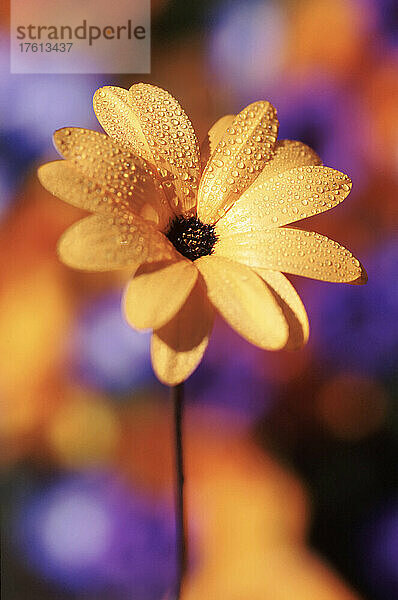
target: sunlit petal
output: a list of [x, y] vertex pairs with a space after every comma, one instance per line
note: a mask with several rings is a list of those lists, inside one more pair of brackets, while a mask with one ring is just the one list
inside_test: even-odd
[[350, 192], [352, 185], [350, 179], [341, 172], [323, 166], [308, 166], [293, 169], [279, 174], [259, 184], [254, 183], [231, 208], [228, 212], [217, 224], [217, 232], [221, 235], [226, 235], [273, 228], [312, 216], [328, 210], [332, 208], [344, 200]]
[[191, 261], [181, 260], [173, 263], [146, 265], [140, 269], [129, 283], [126, 289], [123, 302], [126, 319], [131, 326], [138, 329], [144, 329], [148, 328], [157, 329], [169, 322], [179, 310], [186, 300], [196, 281], [199, 272]]
[[309, 323], [307, 314], [304, 306], [298, 294], [293, 286], [287, 278], [281, 272], [260, 269], [255, 270], [271, 289], [280, 305], [289, 327], [289, 338], [286, 347], [288, 349], [294, 349], [299, 348], [307, 342], [309, 335]]
[[288, 327], [282, 311], [273, 294], [257, 274], [247, 267], [243, 265], [221, 257], [210, 256], [198, 259], [195, 263], [206, 283], [208, 296], [210, 300], [227, 322], [242, 336], [250, 342], [262, 348], [273, 350], [280, 349], [286, 344], [288, 337]]
[[[162, 230], [172, 218], [172, 213], [161, 184], [157, 178], [157, 170], [149, 162], [139, 158], [128, 150], [123, 148], [107, 135], [81, 128], [63, 128], [54, 133], [54, 142], [60, 154], [67, 159], [67, 163], [89, 178], [93, 179], [106, 197], [105, 204], [111, 204], [116, 208], [121, 206], [133, 211], [134, 213], [151, 219], [158, 223]], [[100, 212], [104, 202], [103, 198], [97, 202], [100, 206], [92, 208], [93, 212]]]
[[146, 139], [141, 129], [137, 116], [131, 108], [128, 90], [114, 86], [105, 86], [96, 91], [93, 98], [93, 106], [98, 120], [104, 129], [114, 140], [137, 156], [155, 164], [154, 157]]
[[155, 331], [152, 337], [151, 353], [153, 368], [159, 380], [168, 385], [175, 385], [185, 380], [196, 368], [200, 362], [207, 346], [214, 319], [214, 310], [207, 299], [205, 287], [202, 281], [198, 279], [186, 302], [176, 316], [163, 327]]
[[72, 225], [61, 237], [58, 244], [58, 252], [61, 260], [67, 265], [77, 269], [92, 271], [103, 271], [128, 268], [133, 272], [141, 264], [147, 262], [155, 262], [163, 260], [174, 260], [179, 256], [173, 247], [163, 234], [156, 230], [155, 227], [141, 219], [137, 219], [132, 223], [127, 223], [122, 226], [109, 217], [96, 215], [85, 218]]
[[352, 255], [350, 251], [334, 241], [320, 234], [292, 228], [278, 228], [248, 233], [231, 235], [230, 237], [222, 237], [217, 243], [214, 250], [215, 254], [227, 257], [252, 267], [274, 270], [332, 282], [364, 283], [366, 275], [359, 261]]
[[214, 151], [221, 139], [224, 135], [228, 127], [230, 127], [235, 118], [235, 115], [225, 115], [216, 121], [210, 129], [207, 135], [203, 141], [201, 147], [201, 156], [202, 166], [205, 167], [208, 160], [211, 155]]
[[214, 223], [219, 219], [256, 178], [264, 167], [267, 161], [271, 159], [278, 131], [278, 123], [274, 107], [268, 101], [259, 101], [250, 105], [237, 115], [221, 139], [210, 158], [203, 174], [198, 193], [198, 216], [204, 223]]
[[267, 162], [258, 177], [252, 185], [253, 186], [264, 182], [268, 179], [281, 173], [298, 167], [307, 166], [317, 166], [322, 165], [322, 161], [315, 151], [305, 144], [301, 142], [293, 140], [280, 140], [275, 143], [274, 152], [271, 160]]
[[92, 212], [111, 215], [112, 211], [112, 198], [108, 195], [103, 193], [103, 188], [94, 181], [90, 180], [75, 168], [67, 161], [63, 160], [58, 160], [41, 165], [38, 170], [38, 177], [42, 185], [51, 193], [60, 199], [74, 206]]
[[[196, 203], [196, 192], [198, 187], [200, 174], [200, 157], [198, 143], [191, 122], [177, 101], [165, 90], [148, 84], [140, 83], [132, 86], [129, 91], [109, 86], [98, 89], [94, 96], [94, 108], [100, 122], [104, 128], [116, 141], [156, 166], [164, 188], [170, 200], [174, 197], [176, 211], [183, 213], [191, 211]], [[175, 199], [174, 189], [177, 195]]]

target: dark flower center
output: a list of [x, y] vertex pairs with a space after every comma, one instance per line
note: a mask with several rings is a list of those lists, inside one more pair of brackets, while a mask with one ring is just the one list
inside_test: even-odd
[[203, 224], [198, 218], [194, 217], [185, 218], [183, 217], [177, 217], [172, 221], [168, 232], [166, 236], [174, 246], [182, 255], [192, 261], [204, 256], [211, 255], [217, 238], [213, 225]]

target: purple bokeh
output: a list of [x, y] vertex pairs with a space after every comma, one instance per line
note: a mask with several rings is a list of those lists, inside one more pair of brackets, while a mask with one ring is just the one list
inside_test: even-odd
[[74, 371], [80, 381], [113, 394], [123, 394], [144, 386], [155, 384], [155, 379], [151, 369], [150, 356], [150, 333], [135, 332], [127, 323], [122, 314], [121, 299], [121, 293], [118, 291], [107, 293], [92, 301], [86, 306], [76, 320], [74, 330], [71, 337], [71, 359]]
[[2, 77], [2, 84], [0, 88], [0, 120], [1, 124], [0, 139], [0, 218], [6, 211], [29, 171], [33, 171], [44, 155], [55, 159], [55, 153], [52, 149], [52, 135], [55, 130], [66, 125], [74, 125], [97, 129], [98, 126], [90, 100], [96, 88], [103, 84], [99, 76], [67, 76], [67, 83], [64, 75], [18, 75], [10, 73], [8, 33], [0, 30], [0, 73]]
[[308, 298], [307, 306], [311, 315], [313, 336], [312, 342], [316, 347], [316, 352], [329, 364], [344, 370], [352, 370], [366, 375], [389, 376], [395, 372], [398, 358], [398, 286], [392, 284], [398, 280], [398, 242], [390, 239], [363, 260], [369, 277], [368, 283], [364, 286], [327, 284], [307, 286], [306, 294]]
[[398, 501], [385, 506], [377, 514], [369, 515], [358, 539], [357, 552], [359, 561], [368, 581], [379, 597], [391, 599], [398, 597]]
[[357, 190], [367, 183], [365, 166], [368, 126], [361, 99], [352, 92], [347, 94], [343, 88], [331, 79], [314, 72], [311, 77], [298, 80], [285, 82], [273, 90], [270, 99], [277, 106], [280, 125], [278, 136], [281, 139], [295, 139], [305, 143], [316, 150], [325, 164], [349, 174]]
[[274, 399], [273, 388], [264, 376], [264, 370], [263, 361], [265, 353], [240, 337], [219, 319], [216, 323], [209, 346], [199, 369], [193, 375], [189, 381], [190, 404], [197, 409], [204, 409], [207, 415], [212, 414], [212, 422], [218, 427], [247, 426], [271, 409]]
[[16, 536], [20, 550], [32, 569], [60, 589], [73, 592], [84, 591], [97, 592], [100, 598], [102, 592], [112, 592], [114, 598], [121, 600], [133, 597], [137, 600], [159, 600], [173, 585], [175, 577], [175, 537], [172, 513], [167, 503], [155, 502], [123, 484], [113, 476], [106, 474], [80, 474], [61, 477], [27, 495], [16, 518], [17, 528]]

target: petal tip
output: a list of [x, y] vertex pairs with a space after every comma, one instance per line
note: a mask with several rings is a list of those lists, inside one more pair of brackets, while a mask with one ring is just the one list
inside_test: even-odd
[[113, 94], [113, 98], [116, 99], [121, 97], [124, 98], [128, 95], [128, 90], [115, 86], [102, 86], [95, 91], [93, 97], [93, 107], [95, 112], [98, 118], [98, 114], [97, 110], [101, 112], [102, 105], [110, 100], [110, 95]]
[[361, 262], [359, 268], [360, 274], [357, 278], [350, 282], [349, 281], [350, 284], [359, 285], [365, 285], [368, 281], [368, 275], [363, 265], [362, 266]]
[[50, 163], [46, 163], [44, 164], [39, 166], [36, 171], [37, 175], [39, 181], [43, 187], [46, 187], [44, 181], [45, 183], [45, 174], [47, 169], [47, 165]]
[[168, 374], [165, 376], [161, 371], [157, 370], [154, 364], [153, 359], [151, 362], [153, 372], [158, 380], [163, 384], [171, 388], [184, 382], [190, 377], [190, 373], [187, 377], [173, 377]]
[[54, 189], [54, 169], [56, 172], [59, 167], [60, 163], [65, 162], [61, 160], [56, 160], [45, 163], [37, 168], [37, 176], [39, 181], [44, 188], [52, 194], [56, 196]]
[[113, 87], [111, 86], [102, 86], [95, 91], [93, 97], [93, 103], [97, 101], [99, 97], [104, 97], [104, 96], [107, 92], [109, 90]]
[[[159, 339], [156, 332], [154, 330], [151, 340], [151, 350], [150, 348], [152, 370], [159, 381], [165, 385], [173, 387], [187, 380], [199, 366], [203, 356], [204, 350], [200, 354], [199, 358], [189, 365], [189, 369], [181, 365], [186, 362], [184, 359], [184, 352], [181, 353], [182, 363], [178, 358], [178, 352], [173, 351], [174, 356], [169, 365], [167, 358], [165, 361], [165, 348], [167, 348], [167, 342], [166, 344]], [[169, 349], [166, 355], [171, 350]]]
[[300, 339], [289, 337], [285, 346], [284, 349], [290, 351], [295, 352], [300, 350], [305, 347], [308, 343], [309, 339], [309, 328], [308, 330], [304, 332], [300, 332], [302, 333], [302, 337]]
[[79, 128], [73, 127], [63, 127], [54, 131], [52, 137], [53, 144], [56, 150], [60, 156], [64, 157], [63, 150], [63, 146], [67, 148], [66, 140], [73, 130], [75, 131]]

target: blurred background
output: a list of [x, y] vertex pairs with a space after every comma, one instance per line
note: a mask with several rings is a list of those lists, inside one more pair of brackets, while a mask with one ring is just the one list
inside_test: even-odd
[[0, 220], [0, 376], [3, 500], [3, 600], [172, 600], [174, 561], [172, 409], [167, 390], [156, 381], [150, 368], [148, 335], [133, 332], [123, 321], [120, 310], [121, 291], [129, 273], [95, 274], [74, 272], [57, 261], [56, 238], [81, 214], [42, 190], [35, 173], [38, 164], [57, 158], [50, 139], [54, 129], [67, 125], [98, 129], [90, 101], [96, 88], [109, 83], [126, 87], [141, 79], [164, 87], [180, 100], [202, 139], [214, 120], [259, 99], [268, 99], [278, 108], [281, 138], [300, 139], [315, 148], [326, 164], [350, 174], [355, 186], [345, 204], [304, 224], [347, 245], [366, 266], [370, 282], [363, 288], [291, 278], [304, 300], [311, 322], [310, 343], [300, 352], [265, 353], [248, 345], [219, 321], [201, 367], [187, 383], [186, 458], [191, 570], [185, 592], [187, 600], [329, 600], [398, 598], [398, 410], [397, 397], [398, 317], [398, 242], [396, 238], [398, 173], [398, 6], [395, 0], [152, 0], [152, 72], [150, 76], [9, 75], [9, 14], [2, 2], [0, 22]]

